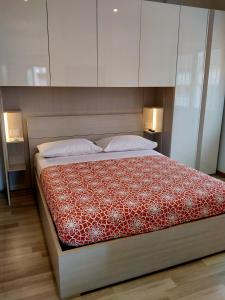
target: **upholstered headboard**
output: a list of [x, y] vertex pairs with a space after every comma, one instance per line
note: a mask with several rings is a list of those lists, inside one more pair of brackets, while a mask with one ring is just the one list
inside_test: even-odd
[[143, 119], [141, 113], [136, 113], [134, 114], [121, 114], [99, 115], [90, 115], [68, 116], [40, 116], [30, 117], [27, 122], [29, 146], [31, 161], [36, 150], [36, 146], [41, 143], [76, 137], [84, 137], [92, 140], [113, 135], [132, 134], [143, 135]]

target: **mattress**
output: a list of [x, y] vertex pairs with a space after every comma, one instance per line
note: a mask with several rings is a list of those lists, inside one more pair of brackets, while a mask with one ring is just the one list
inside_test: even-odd
[[134, 150], [136, 151], [131, 151], [115, 152], [103, 153], [105, 152], [91, 154], [74, 156], [56, 157], [50, 158], [46, 158], [42, 157], [38, 152], [35, 156], [34, 164], [37, 172], [38, 176], [40, 176], [42, 169], [43, 169], [49, 166], [60, 165], [68, 164], [78, 162], [98, 161], [102, 160], [113, 159], [124, 158], [133, 157], [150, 156], [154, 156], [163, 155], [158, 152], [154, 150]]
[[93, 160], [71, 162], [71, 157], [63, 161], [47, 164], [39, 163], [41, 185], [60, 240], [66, 245], [76, 247], [98, 242], [140, 234], [158, 230], [199, 219], [221, 214], [225, 212], [225, 183], [188, 167], [166, 157], [152, 153], [147, 155], [143, 153], [138, 155], [133, 153], [119, 155], [117, 152], [116, 157], [102, 156]]

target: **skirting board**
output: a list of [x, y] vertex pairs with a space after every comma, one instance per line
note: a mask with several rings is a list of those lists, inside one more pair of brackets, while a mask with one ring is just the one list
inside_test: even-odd
[[225, 178], [225, 173], [222, 172], [217, 170], [216, 174], [220, 176], [221, 177]]
[[63, 251], [61, 249], [55, 228], [48, 209], [37, 174], [36, 175], [37, 196], [39, 208], [49, 252], [61, 299], [65, 299], [75, 295], [119, 282], [173, 266], [225, 250], [225, 238], [224, 234], [225, 222], [225, 214], [179, 225], [166, 229], [158, 231], [99, 243]]

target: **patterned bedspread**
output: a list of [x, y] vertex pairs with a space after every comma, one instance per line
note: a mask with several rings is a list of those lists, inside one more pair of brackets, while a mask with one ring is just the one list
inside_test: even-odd
[[208, 176], [163, 156], [145, 156], [147, 157], [128, 158], [91, 162], [77, 163], [47, 167], [41, 172], [41, 182], [46, 200], [57, 230], [60, 239], [65, 245], [79, 246], [122, 237], [145, 233], [158, 230], [186, 222], [224, 213], [225, 209], [225, 183]]

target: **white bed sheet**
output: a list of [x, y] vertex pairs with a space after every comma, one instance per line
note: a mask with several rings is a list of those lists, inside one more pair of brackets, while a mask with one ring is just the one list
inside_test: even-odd
[[75, 156], [62, 157], [46, 158], [42, 157], [38, 152], [35, 156], [34, 165], [36, 169], [38, 176], [40, 176], [42, 170], [47, 167], [50, 166], [59, 165], [63, 165], [73, 163], [85, 162], [90, 161], [98, 161], [103, 160], [116, 159], [132, 157], [150, 156], [163, 155], [158, 152], [154, 150], [139, 150], [137, 151], [112, 152], [106, 153], [104, 152], [92, 154]]

